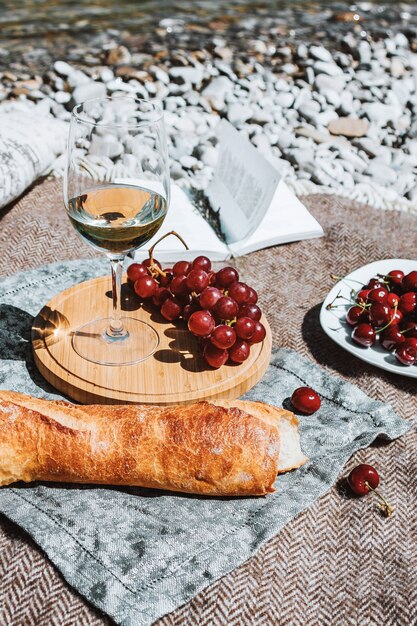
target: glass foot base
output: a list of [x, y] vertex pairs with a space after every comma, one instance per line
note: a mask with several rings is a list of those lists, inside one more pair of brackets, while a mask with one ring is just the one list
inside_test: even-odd
[[72, 338], [72, 344], [76, 353], [84, 359], [97, 364], [115, 366], [129, 365], [143, 361], [151, 356], [156, 350], [159, 344], [159, 336], [155, 329], [147, 323], [134, 318], [127, 317], [122, 319], [123, 325], [127, 332], [123, 337], [113, 338], [107, 335], [106, 330], [111, 322], [110, 318], [99, 319], [89, 322], [77, 329]]

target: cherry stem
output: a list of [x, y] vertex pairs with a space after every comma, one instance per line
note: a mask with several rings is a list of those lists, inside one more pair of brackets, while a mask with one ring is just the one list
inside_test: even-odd
[[335, 305], [334, 307], [334, 302], [338, 299], [343, 299], [350, 303], [352, 301], [350, 300], [344, 296], [341, 295], [341, 291], [340, 290], [331, 303], [329, 303], [326, 307], [327, 310], [330, 310], [336, 306], [347, 306], [345, 305]]
[[380, 501], [379, 506], [381, 510], [382, 510], [386, 517], [388, 517], [392, 515], [394, 511], [394, 506], [388, 503], [388, 502], [384, 496], [383, 496], [366, 481], [365, 480], [365, 484], [368, 489], [374, 493], [378, 497]]
[[190, 249], [184, 240], [176, 231], [173, 230], [166, 233], [162, 236], [150, 247], [148, 251], [150, 260], [151, 261], [150, 266], [150, 270], [164, 277], [166, 276], [166, 272], [160, 269], [158, 265], [154, 263], [154, 255], [153, 257], [155, 247], [159, 244], [162, 240], [171, 235], [176, 236], [181, 242], [188, 251]]

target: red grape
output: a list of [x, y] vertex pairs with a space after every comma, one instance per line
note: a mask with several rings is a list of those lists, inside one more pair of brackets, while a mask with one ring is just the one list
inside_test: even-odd
[[221, 288], [226, 288], [234, 282], [239, 281], [239, 276], [236, 270], [232, 267], [228, 266], [228, 267], [223, 268], [217, 272], [216, 277], [216, 285]]
[[184, 274], [179, 276], [174, 276], [170, 284], [170, 289], [173, 294], [178, 296], [179, 295], [186, 294], [189, 290], [187, 284], [187, 278]]
[[220, 349], [211, 343], [207, 343], [204, 348], [203, 354], [206, 361], [211, 367], [215, 368], [219, 368], [227, 362], [229, 355], [228, 351], [224, 349]]
[[[151, 268], [151, 260], [152, 259], [148, 258], [141, 262], [147, 268]], [[160, 268], [158, 269], [162, 269], [162, 266], [160, 262], [155, 259], [153, 259], [153, 265], [156, 265]]]
[[235, 324], [234, 328], [238, 337], [245, 340], [251, 340], [253, 337], [255, 331], [256, 323], [254, 320], [248, 317], [240, 317]]
[[206, 337], [210, 335], [213, 331], [215, 327], [215, 321], [213, 317], [209, 311], [204, 310], [200, 310], [191, 314], [191, 315], [188, 321], [188, 328], [194, 335], [202, 337]]
[[189, 319], [192, 314], [196, 311], [200, 310], [198, 305], [194, 303], [190, 303], [192, 304], [187, 304], [184, 306], [182, 316], [185, 322], [188, 322]]
[[129, 281], [134, 283], [139, 277], [145, 275], [149, 275], [145, 266], [139, 263], [132, 263], [127, 269], [127, 277]]
[[262, 314], [260, 308], [255, 304], [244, 304], [239, 307], [238, 313], [238, 317], [249, 317], [255, 321], [259, 321]]
[[259, 321], [255, 322], [255, 330], [250, 343], [259, 343], [263, 341], [266, 335], [266, 330], [262, 323], [261, 324]]
[[256, 291], [251, 287], [250, 288], [248, 285], [249, 295], [246, 302], [250, 304], [256, 304], [258, 300], [258, 295]]
[[158, 283], [152, 277], [148, 275], [149, 276], [141, 276], [135, 281], [134, 285], [134, 289], [138, 296], [144, 299], [150, 298], [155, 294], [158, 287]]
[[164, 301], [161, 308], [161, 313], [164, 318], [169, 321], [172, 321], [176, 319], [181, 315], [182, 311], [182, 307], [180, 303], [176, 298], [171, 296]]
[[208, 287], [201, 292], [199, 300], [201, 308], [209, 310], [213, 308], [217, 302], [223, 295], [221, 291], [215, 287]]
[[227, 325], [219, 325], [214, 329], [212, 334], [210, 338], [211, 342], [219, 349], [227, 349], [231, 348], [234, 344], [236, 340], [236, 334], [235, 330], [231, 327]]
[[171, 293], [170, 293], [169, 289], [168, 289], [164, 287], [158, 287], [153, 297], [152, 298], [152, 302], [156, 307], [160, 308], [163, 303], [166, 299], [170, 297]]
[[195, 269], [199, 269], [203, 270], [208, 273], [211, 269], [211, 261], [205, 256], [197, 256], [192, 263], [192, 268]]
[[231, 297], [227, 296], [222, 296], [217, 302], [214, 308], [214, 312], [217, 317], [222, 320], [231, 320], [235, 318], [237, 314], [238, 310], [238, 306], [236, 302]]
[[239, 305], [246, 303], [248, 299], [249, 295], [249, 290], [248, 286], [244, 283], [240, 282], [233, 282], [228, 288], [228, 295], [234, 299]]
[[164, 270], [165, 275], [159, 275], [159, 279], [161, 287], [168, 287], [172, 281], [173, 275], [172, 269], [169, 268]]
[[187, 286], [191, 292], [200, 293], [209, 285], [209, 277], [207, 273], [203, 270], [199, 269], [192, 269], [187, 276]]
[[172, 269], [172, 272], [174, 276], [187, 275], [191, 269], [191, 263], [186, 261], [179, 261], [174, 264], [174, 265]]
[[249, 356], [250, 352], [250, 348], [247, 342], [242, 339], [238, 338], [233, 346], [229, 349], [229, 359], [235, 363], [241, 363], [245, 361]]

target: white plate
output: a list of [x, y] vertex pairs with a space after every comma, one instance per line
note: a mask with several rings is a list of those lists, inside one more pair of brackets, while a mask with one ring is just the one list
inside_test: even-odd
[[[402, 270], [406, 274], [413, 270], [417, 270], [417, 260], [395, 259], [383, 259], [363, 266], [350, 273], [335, 285], [324, 300], [320, 313], [320, 324], [327, 335], [340, 346], [363, 361], [380, 368], [400, 375], [417, 378], [417, 366], [405, 366], [400, 364], [392, 353], [385, 350], [380, 346], [378, 340], [371, 348], [363, 348], [353, 342], [351, 338], [352, 327], [345, 322], [345, 316], [348, 309], [353, 304], [348, 304], [329, 310], [325, 309], [327, 305], [332, 302], [340, 290], [340, 295], [350, 298], [351, 289], [357, 290], [378, 274], [386, 274], [390, 271], [396, 269]], [[345, 300], [339, 299], [334, 304], [344, 304]]]

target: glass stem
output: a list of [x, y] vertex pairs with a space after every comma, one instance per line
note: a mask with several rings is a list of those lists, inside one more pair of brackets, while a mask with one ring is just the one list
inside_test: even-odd
[[113, 305], [112, 314], [109, 327], [107, 328], [106, 333], [109, 337], [115, 339], [124, 338], [128, 336], [128, 331], [123, 326], [122, 320], [121, 297], [121, 286], [123, 267], [123, 263], [124, 257], [116, 259], [111, 259], [112, 283], [112, 301]]

